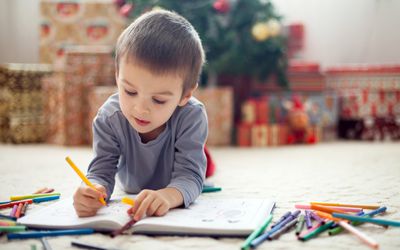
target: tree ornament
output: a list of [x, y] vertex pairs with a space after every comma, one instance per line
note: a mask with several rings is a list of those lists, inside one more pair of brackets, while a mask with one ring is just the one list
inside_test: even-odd
[[124, 0], [113, 0], [114, 5], [118, 6], [118, 8], [121, 8], [125, 3], [126, 5], [126, 1]]
[[266, 40], [270, 35], [270, 30], [267, 22], [258, 22], [253, 26], [251, 31], [252, 35], [256, 41], [261, 42]]
[[228, 0], [216, 0], [213, 5], [213, 8], [220, 13], [223, 13], [221, 14], [227, 13], [230, 9], [230, 4]]
[[130, 17], [129, 16], [133, 9], [133, 4], [129, 3], [124, 4], [120, 9], [119, 12], [122, 16], [126, 17]]
[[279, 22], [275, 19], [270, 19], [268, 22], [269, 33], [271, 37], [275, 37], [279, 35], [280, 34], [281, 26]]
[[163, 10], [163, 8], [157, 5], [152, 8], [153, 12], [155, 10]]

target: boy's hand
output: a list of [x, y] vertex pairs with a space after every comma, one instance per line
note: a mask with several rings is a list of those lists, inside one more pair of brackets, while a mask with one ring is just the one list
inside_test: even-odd
[[101, 198], [106, 198], [107, 196], [105, 187], [101, 185], [94, 183], [96, 190], [93, 189], [88, 186], [80, 186], [76, 191], [73, 197], [74, 202], [73, 204], [77, 214], [80, 217], [86, 217], [93, 216], [98, 212], [96, 211], [104, 205], [98, 200]]
[[177, 189], [173, 188], [164, 188], [166, 189], [154, 190], [144, 190], [139, 193], [135, 200], [134, 206], [128, 210], [128, 214], [133, 215], [135, 220], [137, 221], [144, 217], [145, 215], [150, 216], [162, 216], [166, 214], [170, 209], [178, 206], [183, 203], [183, 198], [181, 194]]

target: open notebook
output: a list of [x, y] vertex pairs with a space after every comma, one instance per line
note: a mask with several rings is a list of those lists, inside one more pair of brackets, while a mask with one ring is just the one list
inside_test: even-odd
[[[164, 216], [160, 217], [147, 217], [141, 220], [134, 225], [132, 230], [134, 233], [170, 235], [172, 234], [177, 235], [238, 236], [244, 236], [249, 234], [260, 225], [271, 212], [275, 203], [269, 200], [261, 199], [216, 199], [203, 197], [199, 197], [189, 208], [177, 208], [170, 211]], [[127, 214], [128, 205], [121, 203], [119, 199], [112, 200], [107, 207], [104, 207], [99, 210], [96, 216], [84, 218], [79, 218], [76, 214], [72, 204], [72, 198], [62, 200], [56, 203], [18, 219], [18, 222], [30, 227], [39, 228], [64, 229], [79, 228], [93, 228], [99, 231], [110, 231], [120, 228], [131, 219]]]

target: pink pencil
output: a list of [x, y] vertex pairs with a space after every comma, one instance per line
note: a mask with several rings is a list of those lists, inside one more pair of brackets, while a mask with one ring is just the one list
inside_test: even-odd
[[342, 227], [348, 231], [352, 233], [372, 248], [377, 249], [379, 246], [377, 242], [373, 239], [357, 229], [346, 222], [342, 221], [340, 221], [336, 222]]
[[[345, 207], [333, 206], [329, 206], [329, 208], [331, 208], [344, 211], [345, 212], [354, 212], [356, 213], [362, 211], [362, 208]], [[295, 204], [295, 208], [300, 209], [312, 209], [311, 206], [312, 205], [302, 204]]]
[[10, 216], [15, 217], [15, 214], [17, 210], [18, 206], [19, 205], [15, 204], [12, 209], [10, 213]]

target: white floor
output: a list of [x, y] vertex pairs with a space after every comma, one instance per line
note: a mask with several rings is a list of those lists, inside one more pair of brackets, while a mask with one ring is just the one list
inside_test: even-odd
[[[355, 203], [370, 203], [388, 206], [388, 211], [382, 218], [400, 220], [400, 143], [335, 142], [315, 145], [291, 146], [272, 148], [245, 149], [237, 148], [210, 148], [217, 164], [217, 173], [209, 180], [223, 188], [222, 192], [206, 194], [205, 195], [220, 197], [265, 197], [275, 199], [278, 204], [274, 212], [274, 220], [278, 219], [282, 214], [289, 210], [294, 210], [293, 204], [314, 201], [329, 201]], [[0, 200], [7, 200], [10, 195], [30, 193], [43, 186], [55, 188], [64, 197], [71, 196], [80, 181], [64, 160], [68, 154], [81, 169], [85, 169], [92, 158], [91, 149], [86, 147], [80, 148], [61, 147], [50, 145], [20, 145], [0, 144]], [[48, 239], [54, 249], [69, 249], [71, 239], [76, 238], [99, 245], [124, 249], [239, 249], [243, 239], [237, 238], [175, 237], [122, 236], [111, 240], [108, 236], [97, 234], [89, 236], [61, 237]], [[347, 233], [332, 237], [325, 234], [305, 243], [298, 241], [293, 232], [282, 236], [279, 240], [265, 243], [258, 249], [367, 249], [366, 245], [353, 236]], [[369, 224], [363, 224], [360, 229], [379, 242], [381, 249], [400, 249], [400, 228], [391, 227], [387, 229]], [[0, 239], [0, 249], [29, 249], [31, 244], [35, 244], [40, 248], [40, 242], [36, 240], [8, 241], [3, 235]], [[32, 210], [39, 208], [33, 205]]]

